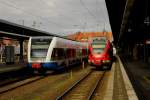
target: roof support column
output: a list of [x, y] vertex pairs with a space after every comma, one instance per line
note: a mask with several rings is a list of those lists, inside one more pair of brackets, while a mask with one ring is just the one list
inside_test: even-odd
[[20, 46], [20, 53], [19, 62], [24, 62], [23, 51], [23, 41], [25, 40], [19, 40]]

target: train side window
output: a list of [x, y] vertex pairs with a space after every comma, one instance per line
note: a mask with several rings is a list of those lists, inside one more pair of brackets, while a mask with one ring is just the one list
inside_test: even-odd
[[75, 57], [76, 55], [76, 50], [75, 49], [71, 49], [71, 57]]
[[69, 58], [70, 54], [70, 50], [68, 49], [66, 49], [66, 58]]
[[76, 57], [79, 57], [79, 49], [76, 49], [76, 55], [75, 53]]
[[82, 49], [82, 54], [84, 57], [87, 53], [86, 49]]
[[76, 56], [77, 54], [76, 49], [66, 49], [66, 58], [71, 58]]
[[79, 49], [79, 56], [82, 56], [82, 49]]
[[51, 59], [54, 60], [58, 60], [65, 59], [65, 50], [62, 48], [54, 48], [52, 54]]

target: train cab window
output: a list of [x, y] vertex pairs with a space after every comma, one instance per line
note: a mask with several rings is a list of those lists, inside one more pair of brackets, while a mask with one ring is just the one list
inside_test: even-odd
[[31, 57], [34, 58], [38, 57], [45, 58], [46, 58], [48, 49], [51, 41], [52, 40], [48, 38], [44, 39], [46, 38], [42, 39], [44, 38], [36, 38], [38, 39], [35, 38], [30, 41], [32, 41], [31, 44]]
[[103, 41], [104, 42], [98, 42], [100, 43], [96, 42], [98, 43], [92, 43], [92, 47], [94, 55], [95, 54], [99, 54], [103, 52], [106, 45], [107, 44]]
[[45, 58], [46, 58], [47, 54], [47, 49], [32, 49], [31, 52], [31, 57], [34, 58], [38, 57]]
[[93, 48], [93, 53], [96, 54], [101, 54], [104, 50], [104, 48]]

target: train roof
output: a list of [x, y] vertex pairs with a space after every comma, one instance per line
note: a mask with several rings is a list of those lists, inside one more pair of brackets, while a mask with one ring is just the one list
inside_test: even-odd
[[70, 40], [57, 37], [55, 37], [57, 44], [56, 45], [57, 47], [70, 48], [87, 48], [87, 44], [85, 43], [80, 42], [76, 41], [74, 41]]
[[49, 37], [53, 38], [54, 37], [64, 39], [72, 41], [79, 42], [79, 41], [74, 40], [63, 37], [51, 36], [32, 36], [29, 38], [51, 38]]
[[55, 46], [55, 47], [64, 48], [87, 48], [87, 43], [85, 43], [81, 42], [68, 39], [64, 38], [57, 37], [51, 36], [33, 36], [35, 37], [30, 37], [33, 38], [37, 39], [40, 38], [45, 38], [45, 39], [49, 38], [54, 39], [56, 43]]

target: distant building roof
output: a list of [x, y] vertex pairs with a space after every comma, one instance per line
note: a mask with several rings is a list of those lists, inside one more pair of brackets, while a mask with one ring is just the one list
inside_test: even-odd
[[90, 38], [95, 37], [105, 37], [109, 40], [111, 40], [112, 36], [112, 32], [78, 32], [76, 33], [68, 36], [69, 40], [70, 39], [82, 42], [87, 42]]

